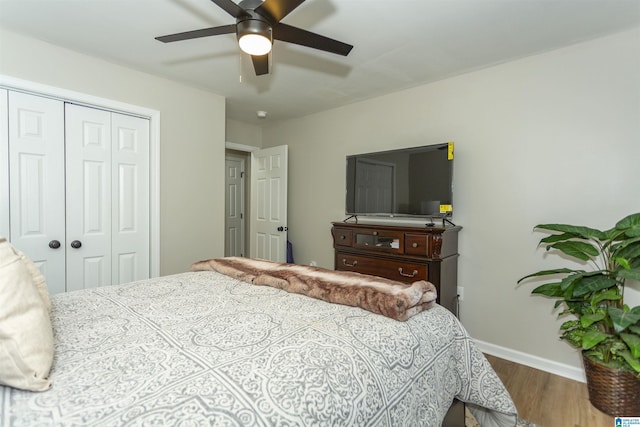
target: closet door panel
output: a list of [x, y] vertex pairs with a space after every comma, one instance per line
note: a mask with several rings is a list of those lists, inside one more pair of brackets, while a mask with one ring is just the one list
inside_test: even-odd
[[51, 293], [65, 292], [65, 216], [64, 157], [64, 109], [62, 101], [16, 92], [9, 92], [9, 166], [10, 234], [11, 243], [32, 259], [40, 268], [46, 279]]
[[9, 218], [10, 213], [9, 206], [9, 166], [8, 113], [8, 93], [6, 89], [0, 89], [0, 235], [10, 241], [10, 222]]
[[103, 110], [67, 104], [65, 118], [66, 138], [67, 200], [67, 290], [74, 290], [112, 284], [111, 267], [112, 260], [111, 247], [111, 192], [111, 148], [111, 113]]
[[112, 225], [113, 278], [114, 284], [149, 278], [149, 243], [150, 239], [149, 220], [149, 120], [121, 114], [112, 113], [113, 152], [112, 163], [113, 188]]

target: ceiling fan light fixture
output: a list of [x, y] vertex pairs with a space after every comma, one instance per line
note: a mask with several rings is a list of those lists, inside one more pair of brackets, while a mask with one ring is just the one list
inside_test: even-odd
[[262, 35], [256, 34], [247, 34], [240, 37], [239, 41], [239, 45], [242, 51], [250, 55], [260, 56], [269, 53], [271, 49], [272, 45], [270, 40], [266, 37]]
[[266, 23], [262, 21], [253, 19], [238, 22], [237, 29], [238, 41], [240, 49], [247, 54], [254, 56], [260, 56], [270, 53], [272, 46], [272, 42], [271, 27]]

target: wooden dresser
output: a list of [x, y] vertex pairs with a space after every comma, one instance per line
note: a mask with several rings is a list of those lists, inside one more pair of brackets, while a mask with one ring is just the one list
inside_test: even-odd
[[442, 226], [426, 227], [360, 224], [340, 222], [334, 222], [332, 229], [335, 253], [334, 266], [336, 270], [356, 272], [383, 277], [407, 283], [412, 283], [418, 280], [427, 280], [435, 285], [438, 295], [438, 303], [457, 315], [457, 272], [458, 250], [458, 233], [462, 227], [458, 226]]

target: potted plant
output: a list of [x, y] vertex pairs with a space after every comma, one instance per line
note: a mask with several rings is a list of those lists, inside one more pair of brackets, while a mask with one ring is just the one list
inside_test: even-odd
[[558, 316], [572, 315], [571, 319], [561, 325], [561, 339], [582, 351], [590, 400], [593, 405], [604, 412], [614, 416], [640, 416], [640, 306], [630, 307], [624, 303], [625, 282], [629, 280], [640, 281], [640, 212], [623, 218], [611, 229], [603, 231], [588, 227], [563, 224], [539, 224], [534, 229], [546, 231], [549, 235], [541, 239], [540, 244], [545, 245], [547, 250], [579, 262], [590, 269], [561, 268], [536, 272], [521, 278], [517, 283], [534, 278], [543, 278], [550, 281], [537, 287], [532, 291], [532, 295], [542, 295], [556, 300], [554, 308], [562, 308]]

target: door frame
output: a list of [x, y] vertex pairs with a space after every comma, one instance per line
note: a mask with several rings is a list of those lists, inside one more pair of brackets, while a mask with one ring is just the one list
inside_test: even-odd
[[[240, 214], [240, 252], [244, 257], [246, 254], [246, 210], [247, 176], [246, 172], [248, 160], [246, 153], [237, 154], [225, 149], [225, 173], [228, 172], [226, 161], [230, 160], [239, 162], [241, 165], [241, 180], [240, 197], [236, 199], [236, 207]], [[225, 184], [225, 256], [228, 256], [227, 249], [229, 247], [228, 236], [228, 232], [229, 225], [227, 222], [228, 214], [230, 211], [228, 205], [230, 201], [227, 192], [229, 187], [227, 180], [230, 176], [226, 173]]]
[[[250, 245], [249, 238], [251, 231], [250, 227], [251, 205], [251, 197], [252, 191], [250, 179], [251, 161], [251, 153], [261, 149], [260, 147], [225, 141], [225, 159], [230, 153], [226, 150], [232, 150], [238, 152], [237, 157], [244, 156], [245, 160], [245, 172], [244, 205], [244, 212], [245, 214], [243, 219], [244, 233], [244, 238], [243, 242], [244, 248], [243, 252], [245, 257], [250, 257], [249, 251]], [[224, 243], [226, 248], [227, 243], [226, 238]], [[225, 199], [225, 210], [227, 201]]]
[[34, 95], [48, 97], [67, 102], [145, 118], [149, 120], [150, 133], [149, 137], [150, 149], [149, 163], [150, 171], [150, 240], [149, 244], [150, 266], [150, 277], [157, 277], [160, 273], [160, 153], [160, 111], [140, 106], [99, 97], [70, 90], [38, 83], [0, 74], [0, 87], [9, 90], [28, 93]]

